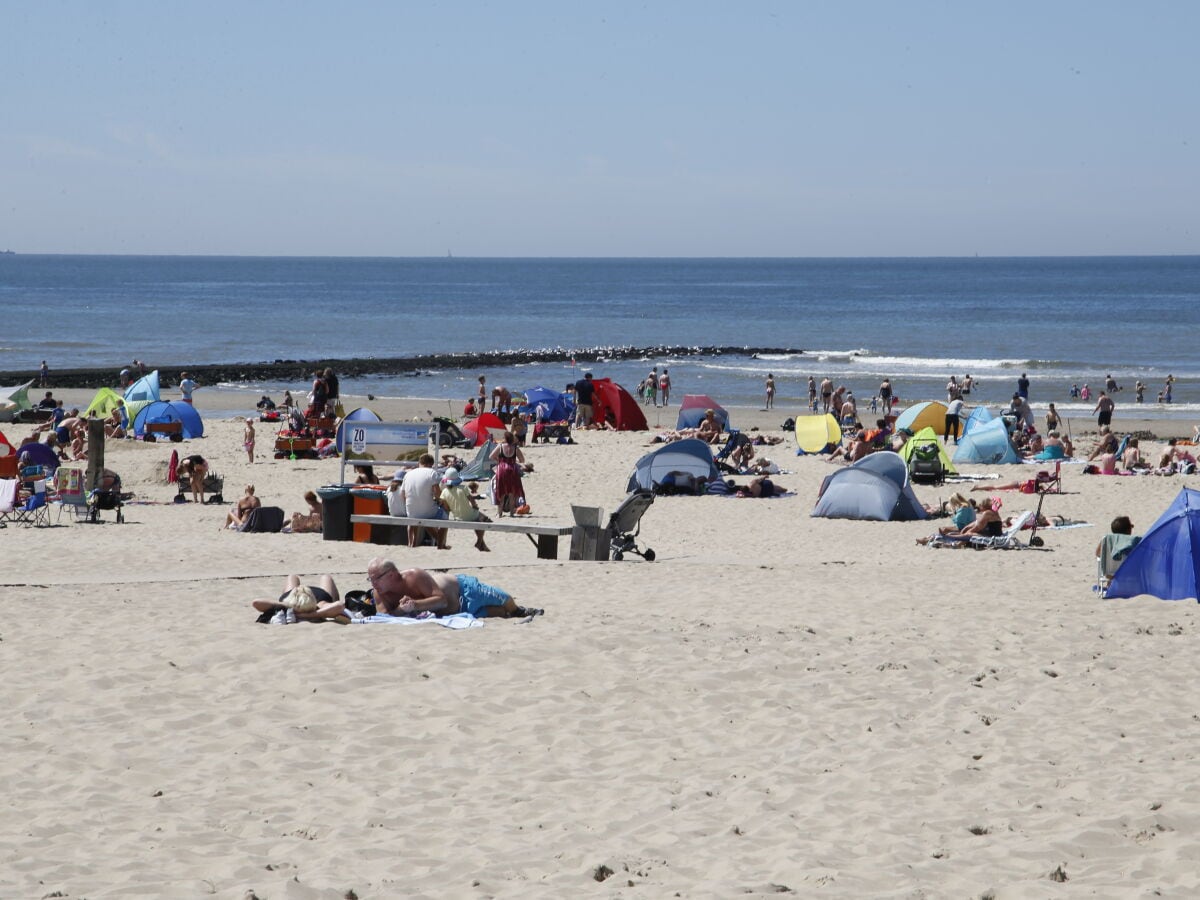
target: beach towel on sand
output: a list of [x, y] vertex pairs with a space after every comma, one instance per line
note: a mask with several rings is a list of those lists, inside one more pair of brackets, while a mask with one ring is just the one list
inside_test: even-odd
[[484, 623], [466, 612], [441, 618], [432, 617], [421, 619], [402, 616], [392, 616], [380, 614], [352, 620], [352, 624], [384, 624], [417, 625], [431, 623], [454, 629], [460, 629], [476, 627], [482, 627]]

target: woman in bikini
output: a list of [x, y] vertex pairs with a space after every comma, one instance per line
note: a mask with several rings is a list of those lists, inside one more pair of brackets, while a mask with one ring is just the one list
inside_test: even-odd
[[261, 506], [261, 501], [255, 495], [255, 485], [247, 484], [243, 495], [228, 513], [223, 528], [238, 528], [243, 524], [250, 511]]

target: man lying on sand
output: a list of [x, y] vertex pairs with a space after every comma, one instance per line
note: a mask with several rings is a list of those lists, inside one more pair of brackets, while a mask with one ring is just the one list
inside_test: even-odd
[[377, 557], [368, 563], [367, 577], [372, 586], [376, 610], [382, 614], [408, 616], [428, 611], [442, 617], [464, 612], [480, 617], [522, 618], [542, 614], [543, 610], [520, 607], [507, 592], [481, 582], [472, 576], [433, 572], [418, 568], [399, 570], [392, 561]]

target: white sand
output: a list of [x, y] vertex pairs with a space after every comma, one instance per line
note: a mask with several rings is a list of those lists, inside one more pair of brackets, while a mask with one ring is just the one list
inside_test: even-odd
[[[1093, 549], [1118, 513], [1147, 528], [1186, 481], [1180, 478], [1098, 478], [1067, 468], [1066, 495], [1047, 498], [1045, 511], [1096, 522], [1096, 528], [1045, 532], [1047, 552], [931, 551], [913, 545], [932, 525], [811, 520], [809, 512], [828, 463], [792, 455], [793, 442], [766, 452], [791, 472], [775, 479], [799, 495], [785, 499], [660, 498], [644, 517], [642, 538], [659, 560], [589, 563], [540, 561], [522, 536], [491, 535], [492, 554], [476, 552], [468, 532], [451, 532], [451, 551], [323, 541], [318, 535], [243, 535], [219, 530], [224, 508], [169, 504], [175, 488], [154, 480], [155, 465], [177, 447], [204, 454], [224, 477], [230, 502], [250, 479], [265, 503], [299, 511], [303, 491], [335, 479], [337, 462], [244, 461], [240, 420], [215, 408], [253, 400], [198, 393], [210, 437], [181, 445], [109, 444], [108, 463], [147, 504], [126, 507], [127, 523], [0, 530], [4, 561], [0, 639], [4, 811], [0, 832], [0, 897], [297, 897], [391, 897], [760, 896], [783, 890], [819, 897], [1195, 896], [1200, 887], [1200, 801], [1192, 740], [1199, 726], [1196, 604], [1095, 599]], [[480, 629], [257, 625], [248, 600], [280, 592], [285, 575], [332, 573], [343, 590], [365, 587], [366, 560], [379, 552], [401, 563], [474, 573], [548, 612], [530, 624], [495, 621]], [[570, 503], [615, 508], [647, 434], [587, 433], [575, 445], [528, 448], [537, 472], [526, 481], [535, 520], [568, 521]], [[777, 433], [784, 411], [734, 411], [735, 422]], [[423, 412], [425, 401], [377, 404], [389, 417]], [[1006, 493], [1005, 512], [1025, 509], [1031, 497]], [[917, 489], [924, 501], [949, 496], [949, 487]], [[271, 429], [258, 425], [260, 454], [271, 446]]]

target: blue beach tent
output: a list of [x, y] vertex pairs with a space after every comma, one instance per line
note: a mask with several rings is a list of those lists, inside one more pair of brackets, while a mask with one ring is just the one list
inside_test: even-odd
[[977, 406], [970, 414], [967, 418], [963, 430], [963, 434], [969, 434], [978, 427], [992, 421], [995, 417], [985, 406]]
[[980, 464], [985, 465], [1008, 464], [1018, 464], [1022, 462], [1012, 445], [1002, 419], [993, 419], [975, 427], [961, 437], [953, 455], [953, 463], [958, 464]]
[[692, 476], [693, 480], [708, 483], [721, 478], [709, 445], [698, 439], [690, 438], [669, 443], [645, 455], [638, 460], [626, 488], [627, 492], [642, 489], [653, 490], [656, 485], [660, 485], [667, 475], [678, 472]]
[[691, 428], [696, 428], [705, 417], [706, 410], [710, 408], [714, 410], [714, 418], [720, 425], [722, 432], [730, 429], [728, 411], [708, 395], [684, 395], [677, 417], [676, 429]]
[[159, 375], [157, 369], [146, 375], [126, 388], [123, 396], [126, 404], [139, 401], [161, 401]]
[[179, 401], [160, 401], [148, 404], [138, 411], [134, 419], [133, 428], [136, 437], [144, 437], [147, 423], [161, 423], [178, 422], [182, 424], [181, 434], [184, 439], [203, 438], [204, 429], [201, 417], [192, 405]]
[[1147, 595], [1166, 600], [1200, 599], [1200, 491], [1184, 487], [1163, 515], [1150, 527], [1141, 541], [1130, 551], [1112, 579], [1105, 594], [1106, 598], [1129, 598], [1141, 595]]
[[882, 451], [867, 455], [853, 464], [830, 475], [823, 482], [818, 500], [811, 514], [812, 517], [838, 518], [881, 521], [904, 521], [926, 519], [926, 515], [909, 482], [907, 465], [899, 455], [890, 451]]

